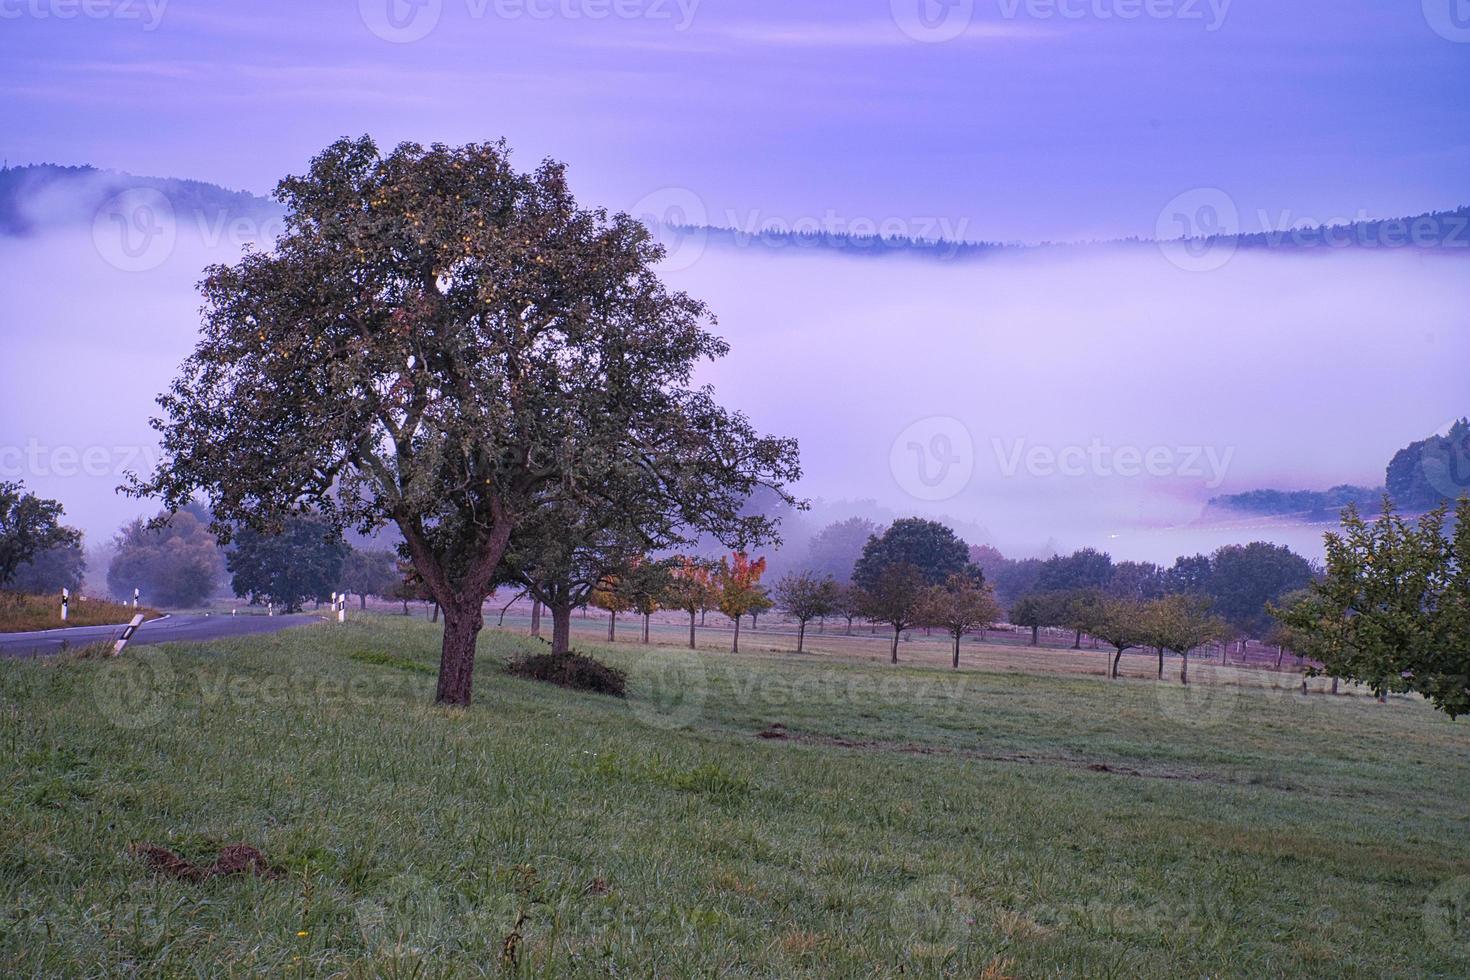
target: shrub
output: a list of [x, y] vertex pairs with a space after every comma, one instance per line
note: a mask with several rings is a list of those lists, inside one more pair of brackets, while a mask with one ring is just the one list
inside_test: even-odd
[[589, 657], [574, 653], [530, 655], [506, 664], [505, 672], [513, 676], [549, 683], [575, 690], [621, 697], [626, 697], [626, 673]]

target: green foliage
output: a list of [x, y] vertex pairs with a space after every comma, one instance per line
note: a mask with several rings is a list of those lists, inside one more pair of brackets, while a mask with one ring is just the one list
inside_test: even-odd
[[1210, 559], [1210, 572], [1204, 587], [1213, 601], [1214, 611], [1223, 617], [1238, 634], [1261, 637], [1270, 629], [1271, 621], [1268, 605], [1287, 593], [1306, 588], [1314, 579], [1314, 570], [1309, 562], [1286, 547], [1265, 542], [1254, 542], [1246, 545], [1231, 545], [1220, 548]]
[[1312, 586], [1309, 594], [1280, 612], [1281, 619], [1300, 642], [1299, 651], [1322, 663], [1315, 673], [1355, 680], [1381, 694], [1394, 691], [1420, 693], [1452, 718], [1470, 713], [1470, 498], [1459, 500], [1453, 534], [1446, 532], [1447, 506], [1441, 505], [1413, 524], [1396, 514], [1386, 498], [1381, 516], [1370, 524], [1351, 507], [1344, 513], [1341, 533], [1326, 534], [1326, 576]]
[[814, 619], [833, 614], [837, 610], [840, 587], [831, 575], [820, 577], [811, 572], [799, 572], [786, 575], [777, 582], [774, 595], [776, 606], [803, 625]]
[[349, 548], [342, 567], [340, 582], [343, 591], [360, 596], [364, 601], [367, 596], [392, 597], [401, 580], [397, 566], [397, 559], [393, 552], [384, 550], [361, 550]]
[[79, 540], [57, 545], [40, 552], [18, 567], [10, 582], [8, 587], [15, 591], [34, 594], [59, 594], [63, 587], [77, 593], [82, 587], [87, 566], [82, 546]]
[[1386, 479], [1386, 488], [1395, 505], [1412, 511], [1437, 507], [1470, 492], [1470, 419], [1463, 418], [1454, 423], [1446, 435], [1436, 435], [1413, 443], [1397, 452], [1388, 465]]
[[1112, 579], [1114, 570], [1111, 556], [1091, 548], [1085, 548], [1066, 556], [1054, 556], [1043, 563], [1036, 586], [1039, 591], [1052, 592], [1105, 589]]
[[161, 513], [152, 523], [137, 519], [122, 527], [115, 540], [115, 549], [107, 574], [109, 591], [120, 600], [131, 599], [135, 588], [145, 601], [164, 607], [185, 608], [197, 606], [214, 593], [220, 570], [220, 556], [216, 540], [208, 529], [208, 516], [195, 506], [170, 515]]
[[60, 523], [65, 511], [59, 502], [40, 498], [26, 491], [22, 483], [0, 481], [0, 587], [8, 587], [22, 565], [55, 548], [80, 545], [81, 533]]
[[826, 526], [809, 541], [809, 553], [806, 569], [819, 577], [828, 576], [840, 584], [846, 585], [851, 582], [854, 569], [869, 539], [878, 534], [881, 529], [871, 521], [860, 517], [854, 517]]
[[231, 586], [237, 596], [248, 596], [251, 602], [270, 602], [288, 612], [299, 611], [304, 600], [327, 601], [339, 587], [349, 548], [330, 524], [319, 517], [298, 517], [287, 520], [279, 533], [264, 533], [247, 526], [235, 533], [233, 549], [227, 554], [227, 566], [232, 575]]
[[907, 518], [896, 521], [881, 534], [869, 538], [852, 573], [852, 583], [867, 591], [874, 591], [886, 570], [894, 566], [905, 565], [915, 570], [927, 585], [941, 585], [952, 575], [965, 572], [969, 566], [969, 548], [950, 528], [939, 522], [917, 518]]
[[336, 142], [313, 160], [307, 174], [283, 179], [275, 194], [286, 208], [285, 231], [270, 251], [250, 252], [234, 266], [212, 266], [203, 282], [204, 336], [161, 401], [163, 462], [149, 480], [132, 482], [131, 493], [160, 495], [176, 508], [202, 489], [222, 526], [272, 530], [303, 507], [319, 511], [337, 528], [397, 525], [421, 581], [445, 610], [440, 701], [466, 705], [472, 697], [473, 639], [483, 624], [482, 602], [504, 578], [501, 563], [519, 526], [551, 504], [603, 501], [627, 523], [680, 535], [701, 533], [756, 544], [775, 534], [774, 520], [741, 511], [757, 487], [780, 489], [800, 476], [794, 440], [759, 436], [743, 415], [725, 409], [690, 379], [698, 363], [726, 353], [702, 302], [664, 288], [656, 272], [664, 251], [637, 218], [580, 207], [571, 195], [563, 166], [549, 160], [528, 174], [514, 170], [504, 142], [462, 146], [404, 144], [385, 156], [367, 137]]

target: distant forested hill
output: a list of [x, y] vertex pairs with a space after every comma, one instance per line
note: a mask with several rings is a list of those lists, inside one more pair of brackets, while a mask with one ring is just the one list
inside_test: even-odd
[[[735, 248], [758, 248], [796, 253], [821, 250], [861, 257], [906, 254], [945, 260], [979, 258], [1004, 252], [1073, 250], [1104, 247], [1119, 248], [1158, 247], [1158, 240], [1135, 238], [1066, 243], [1044, 242], [1031, 244], [993, 241], [958, 241], [936, 236], [857, 234], [820, 230], [792, 230], [780, 227], [737, 228], [709, 225], [672, 224], [668, 229], [685, 236], [702, 234], [711, 245]], [[1234, 248], [1242, 250], [1275, 250], [1307, 253], [1339, 251], [1345, 249], [1384, 251], [1408, 248], [1470, 257], [1470, 206], [1408, 217], [1204, 237], [1193, 240], [1202, 248]]]
[[1470, 493], [1470, 419], [1461, 418], [1445, 432], [1414, 442], [1397, 452], [1387, 466], [1385, 486], [1376, 488], [1343, 485], [1324, 491], [1288, 491], [1265, 489], [1212, 498], [1208, 508], [1260, 515], [1316, 517], [1331, 514], [1350, 504], [1371, 512], [1379, 507], [1386, 493], [1400, 509], [1412, 512], [1428, 511], [1443, 502]]
[[216, 216], [265, 222], [282, 214], [276, 202], [247, 192], [234, 191], [201, 181], [173, 178], [142, 177], [85, 166], [65, 166], [41, 164], [0, 169], [0, 236], [28, 236], [48, 229], [92, 224], [101, 208], [114, 196], [129, 190], [150, 189], [162, 193], [177, 214], [190, 214], [207, 221]]

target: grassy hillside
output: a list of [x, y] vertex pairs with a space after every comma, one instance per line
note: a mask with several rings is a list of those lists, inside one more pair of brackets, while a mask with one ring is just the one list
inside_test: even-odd
[[141, 612], [149, 619], [157, 618], [161, 614], [155, 610], [144, 608], [134, 609], [130, 605], [94, 598], [72, 600], [69, 604], [67, 622], [60, 621], [60, 596], [42, 596], [0, 592], [0, 633], [25, 632], [74, 627], [127, 624], [136, 613]]
[[[459, 713], [429, 707], [437, 633], [426, 622], [384, 617], [205, 647], [137, 648], [119, 662], [0, 663], [0, 963], [7, 974], [156, 974], [644, 976], [1463, 976], [1470, 967], [1470, 924], [1453, 919], [1455, 897], [1470, 898], [1470, 731], [1410, 701], [1298, 696], [1246, 685], [1174, 685], [883, 666], [796, 655], [699, 655], [624, 645], [596, 651], [629, 670], [635, 696], [625, 703], [507, 679], [494, 666], [526, 641], [496, 633], [482, 641], [477, 706]], [[186, 882], [153, 876], [128, 847], [157, 844], [204, 863], [236, 841], [258, 846], [285, 875]]]

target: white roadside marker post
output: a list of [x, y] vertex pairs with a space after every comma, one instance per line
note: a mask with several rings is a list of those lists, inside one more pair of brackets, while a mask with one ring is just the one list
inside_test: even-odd
[[135, 615], [130, 622], [114, 645], [112, 656], [117, 656], [121, 654], [131, 638], [142, 623], [144, 619], [144, 615], [140, 613]]
[[70, 594], [68, 589], [63, 586], [61, 600], [61, 613], [60, 615], [61, 621], [66, 622], [68, 619]]
[[268, 601], [268, 617], [273, 616], [273, 603]]
[[338, 596], [337, 613], [337, 621], [344, 624], [346, 620], [346, 603], [347, 597], [346, 593], [342, 593]]
[[134, 609], [137, 609], [139, 605], [140, 591], [138, 588], [135, 588], [134, 593], [132, 605]]

